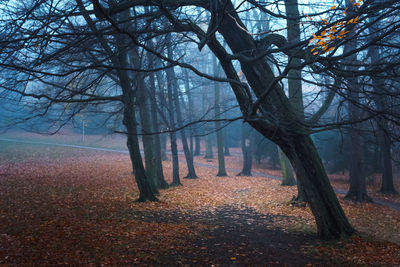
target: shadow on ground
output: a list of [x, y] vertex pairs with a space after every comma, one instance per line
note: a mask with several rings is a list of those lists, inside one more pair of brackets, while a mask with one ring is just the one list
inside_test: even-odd
[[181, 214], [166, 211], [158, 213], [144, 212], [135, 212], [135, 216], [149, 222], [187, 224], [206, 224], [212, 226], [201, 232], [198, 238], [192, 241], [191, 246], [186, 248], [182, 251], [171, 250], [169, 255], [164, 255], [158, 259], [166, 265], [214, 266], [312, 266], [325, 266], [330, 265], [331, 261], [311, 257], [304, 254], [304, 249], [319, 245], [319, 241], [315, 235], [285, 232], [277, 229], [271, 229], [272, 220], [285, 220], [285, 216], [274, 216], [261, 214], [249, 208], [241, 209], [231, 206], [224, 206], [219, 208], [214, 212], [203, 212], [195, 214]]

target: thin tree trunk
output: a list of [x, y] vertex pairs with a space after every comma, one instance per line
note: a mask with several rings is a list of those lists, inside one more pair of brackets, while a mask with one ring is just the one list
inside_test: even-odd
[[[187, 143], [186, 132], [184, 128], [179, 131], [181, 135], [181, 140], [187, 165], [188, 170], [188, 174], [184, 178], [193, 179], [197, 178], [197, 177], [194, 166], [192, 153], [190, 152], [189, 147]], [[183, 125], [183, 121], [181, 112], [180, 107], [178, 91], [178, 86], [176, 77], [175, 77], [173, 68], [171, 68], [171, 74], [173, 74], [173, 78], [174, 84], [173, 88], [174, 94], [174, 100], [176, 113], [177, 115], [178, 127], [180, 127]]]
[[[188, 70], [186, 69], [184, 69], [184, 74], [185, 80], [184, 78], [185, 86], [186, 90], [185, 90], [188, 100], [188, 108], [189, 120], [190, 122], [194, 121], [194, 114], [193, 110], [194, 108], [194, 104], [192, 95], [190, 87]], [[193, 158], [194, 152], [194, 145], [193, 138], [194, 132], [193, 125], [191, 125], [190, 127], [189, 125], [190, 139], [190, 152]]]
[[[173, 70], [174, 69], [170, 68], [166, 70], [167, 79], [168, 95], [168, 108], [170, 121], [169, 123], [170, 129], [175, 128], [176, 124], [175, 125], [174, 106], [174, 88], [173, 90], [174, 84]], [[179, 170], [179, 162], [177, 145], [176, 134], [175, 132], [170, 132], [170, 137], [172, 157], [173, 173], [173, 177], [172, 186], [177, 186], [182, 185], [180, 181]], [[168, 35], [166, 39], [167, 42], [170, 42], [170, 35]]]
[[228, 129], [226, 126], [223, 130], [224, 138], [224, 155], [226, 156], [230, 156], [229, 143], [228, 140], [229, 140], [228, 135]]
[[[214, 88], [215, 92], [214, 103], [215, 120], [216, 118], [215, 125], [217, 138], [217, 142], [218, 164], [218, 171], [217, 176], [227, 176], [226, 170], [225, 167], [225, 161], [223, 149], [224, 148], [223, 143], [223, 137], [222, 135], [223, 133], [221, 129], [221, 122], [217, 120], [221, 119], [220, 118], [220, 87], [218, 82], [214, 82], [215, 87]], [[213, 56], [213, 71], [215, 76], [219, 76], [219, 73], [217, 64], [217, 60], [215, 56]]]
[[391, 143], [390, 139], [385, 132], [381, 129], [379, 133], [378, 132], [381, 145], [382, 157], [382, 169], [383, 167], [382, 182], [380, 191], [381, 193], [390, 194], [396, 194], [397, 192], [395, 189], [394, 185], [392, 169], [391, 145]]
[[200, 147], [201, 143], [201, 139], [200, 136], [197, 135], [197, 131], [195, 131], [195, 147], [194, 156], [199, 156], [201, 155], [201, 151]]
[[[183, 126], [183, 122], [181, 110], [179, 100], [179, 95], [178, 91], [179, 87], [175, 73], [174, 68], [169, 68], [167, 71], [167, 77], [170, 88], [172, 85], [173, 97], [173, 102], [175, 107], [175, 111], [177, 116], [177, 123], [178, 127]], [[188, 170], [188, 174], [184, 178], [193, 179], [197, 178], [195, 170], [193, 161], [193, 157], [191, 153], [187, 141], [185, 128], [180, 130], [181, 140], [182, 144], [187, 165]], [[173, 58], [172, 48], [168, 44], [168, 57]]]
[[[362, 127], [362, 124], [355, 124], [349, 129], [350, 141], [351, 156], [349, 170], [350, 187], [346, 197], [355, 201], [364, 202], [364, 201], [369, 202], [372, 200], [367, 195], [363, 160], [363, 145], [360, 128]], [[361, 116], [361, 112], [358, 106], [360, 102], [360, 85], [357, 77], [354, 76], [348, 79], [348, 83], [347, 87], [348, 93], [348, 112], [349, 120], [355, 122], [360, 120]], [[356, 36], [354, 36], [354, 31], [351, 31], [349, 38], [353, 38], [344, 45], [344, 52], [345, 53], [357, 46]], [[350, 71], [357, 71], [351, 65], [357, 63], [357, 54], [353, 54], [344, 60], [344, 62], [350, 65], [346, 68]], [[349, 12], [354, 12], [352, 3], [348, 0], [346, 0], [346, 5], [349, 9]]]
[[136, 183], [138, 187], [140, 193], [138, 201], [143, 202], [148, 200], [151, 201], [157, 201], [157, 199], [153, 192], [152, 186], [147, 178], [145, 170], [142, 161], [139, 145], [137, 131], [136, 127], [137, 123], [135, 118], [133, 104], [131, 101], [128, 100], [124, 102], [124, 117], [123, 122], [127, 130], [127, 145], [129, 152], [135, 177]]
[[[208, 133], [205, 138], [205, 145], [206, 147], [204, 159], [213, 159], [214, 157], [212, 149], [212, 134], [210, 133]], [[206, 104], [210, 102], [210, 97], [209, 99], [208, 91], [206, 87], [204, 87], [203, 90], [203, 112], [204, 114], [208, 112], [209, 110], [209, 106]], [[204, 130], [207, 132], [211, 132], [211, 125], [210, 123], [206, 123], [205, 126], [206, 129]]]
[[[352, 127], [349, 131], [350, 139], [351, 158], [350, 163], [349, 169], [350, 183], [350, 187], [348, 193], [346, 194], [346, 198], [351, 199], [355, 201], [364, 202], [364, 201], [369, 202], [371, 201], [367, 194], [365, 180], [365, 174], [363, 170], [363, 152], [362, 137], [360, 136], [360, 132]], [[358, 111], [353, 109], [357, 109], [357, 107], [349, 107], [349, 116], [350, 120], [354, 119], [357, 115]], [[354, 106], [353, 104], [349, 103], [349, 105]]]
[[212, 137], [211, 133], [206, 136], [206, 149], [204, 158], [207, 159], [213, 159], [214, 157], [212, 149]]
[[[168, 184], [165, 180], [164, 173], [163, 175], [162, 158], [161, 147], [160, 134], [156, 134], [158, 135], [154, 135], [154, 148], [155, 158], [156, 172], [158, 180], [157, 184], [159, 189], [164, 189], [168, 188]], [[156, 95], [155, 82], [154, 73], [153, 73], [149, 75], [150, 89], [150, 104], [153, 126], [153, 128], [155, 132], [159, 132], [159, 127], [158, 120], [156, 104], [157, 105], [156, 99]]]
[[[156, 72], [156, 78], [159, 89], [159, 97], [161, 104], [159, 109], [156, 109], [161, 113], [160, 115], [163, 120], [165, 125], [168, 125], [168, 121], [166, 118], [165, 113], [165, 109], [169, 109], [167, 107], [167, 103], [166, 99], [167, 97], [165, 94], [165, 84], [162, 73], [160, 72]], [[161, 134], [160, 135], [160, 144], [161, 160], [164, 161], [168, 160], [167, 153], [166, 155], [167, 147], [167, 134], [163, 133]]]
[[244, 122], [242, 125], [241, 144], [243, 159], [243, 166], [242, 171], [236, 176], [252, 176], [251, 170], [252, 168], [252, 154], [251, 147], [252, 149], [251, 139], [247, 127]]
[[[301, 64], [301, 59], [294, 57], [289, 59], [289, 63], [292, 68], [288, 73], [288, 80], [289, 100], [292, 105], [295, 112], [298, 116], [301, 121], [304, 121], [304, 110], [302, 88], [301, 75], [301, 70], [299, 67]], [[300, 16], [298, 6], [298, 0], [285, 0], [285, 5], [286, 13], [289, 18], [287, 20], [287, 27], [288, 43], [299, 43], [301, 38], [300, 37]], [[301, 203], [306, 201], [305, 195], [302, 193], [304, 192], [303, 185], [301, 181], [303, 179], [298, 179], [297, 184], [297, 189], [298, 193], [297, 198], [292, 201]], [[300, 175], [296, 173], [297, 176]], [[292, 182], [290, 180], [289, 184]]]
[[[229, 144], [228, 127], [224, 127], [223, 131], [224, 141], [224, 155], [226, 156], [230, 156]], [[227, 99], [226, 98], [226, 92], [225, 94], [224, 90], [225, 89], [221, 90], [223, 102], [226, 103]], [[222, 106], [223, 108], [223, 105]]]
[[[388, 135], [389, 133], [389, 129], [387, 120], [382, 116], [377, 116], [377, 126], [378, 134], [378, 142], [380, 146], [382, 153], [381, 165], [382, 167], [382, 181], [380, 191], [382, 193], [387, 193], [392, 194], [397, 193], [394, 186], [392, 166], [391, 146], [392, 146], [390, 138]], [[387, 106], [387, 95], [385, 82], [382, 78], [371, 76], [372, 83], [375, 94], [374, 101], [376, 108], [376, 113], [384, 113]], [[381, 49], [377, 46], [370, 46], [368, 53], [371, 58], [371, 65], [378, 65], [381, 58]], [[370, 38], [372, 39], [376, 37], [378, 30], [379, 25], [374, 24], [370, 28], [372, 34]], [[374, 20], [374, 17], [369, 20]]]
[[157, 167], [156, 166], [154, 146], [154, 141], [151, 135], [146, 135], [153, 132], [152, 123], [147, 105], [147, 102], [144, 96], [145, 92], [144, 93], [145, 88], [141, 87], [143, 88], [138, 89], [138, 94], [140, 95], [138, 98], [138, 103], [140, 118], [142, 129], [143, 134], [142, 139], [144, 152], [145, 164], [146, 175], [152, 185], [154, 195], [159, 193], [157, 189], [158, 187]]

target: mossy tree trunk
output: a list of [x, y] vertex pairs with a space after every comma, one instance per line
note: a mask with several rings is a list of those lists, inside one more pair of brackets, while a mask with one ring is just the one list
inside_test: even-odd
[[296, 185], [296, 181], [293, 174], [293, 170], [289, 160], [279, 147], [278, 148], [278, 153], [280, 161], [281, 169], [282, 169], [283, 179], [281, 185], [286, 186], [291, 186]]

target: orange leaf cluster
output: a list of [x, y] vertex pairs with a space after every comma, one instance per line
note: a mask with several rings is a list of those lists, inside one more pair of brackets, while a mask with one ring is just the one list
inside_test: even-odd
[[[326, 53], [331, 51], [335, 49], [335, 44], [336, 40], [343, 39], [351, 31], [346, 29], [348, 24], [358, 24], [359, 16], [351, 19], [347, 21], [339, 21], [335, 23], [335, 24], [324, 30], [319, 34], [313, 34], [313, 38], [308, 42], [314, 46], [310, 51], [314, 55]], [[353, 7], [356, 6], [361, 6], [362, 0], [357, 1], [351, 1]], [[321, 25], [328, 25], [328, 21], [325, 19], [321, 19]], [[330, 8], [330, 10], [335, 10], [337, 6], [335, 5]], [[344, 12], [346, 16], [347, 7]], [[312, 19], [307, 15], [307, 16], [312, 22]]]

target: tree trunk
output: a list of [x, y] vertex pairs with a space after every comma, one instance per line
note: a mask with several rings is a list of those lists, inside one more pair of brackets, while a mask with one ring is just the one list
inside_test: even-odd
[[198, 137], [196, 132], [198, 131], [195, 131], [196, 136], [195, 137], [195, 147], [194, 156], [199, 156], [201, 155], [201, 151], [200, 153], [201, 149], [200, 149], [201, 141], [200, 137], [199, 135]]
[[[159, 109], [157, 109], [164, 123], [164, 127], [162, 130], [167, 128], [168, 123], [169, 125], [165, 110], [167, 109], [168, 111], [167, 104], [167, 100], [166, 102], [167, 97], [165, 94], [166, 83], [161, 72], [157, 72], [155, 73], [157, 82], [159, 89], [159, 97], [161, 105], [160, 105]], [[164, 161], [168, 160], [167, 153], [166, 155], [167, 149], [167, 134], [163, 133], [161, 134], [160, 135], [160, 144], [161, 160]]]
[[[168, 184], [165, 180], [164, 174], [163, 173], [162, 160], [161, 143], [160, 138], [160, 134], [156, 134], [158, 135], [154, 135], [154, 148], [155, 158], [156, 172], [158, 180], [157, 184], [159, 189], [164, 189], [168, 188]], [[159, 126], [156, 106], [157, 104], [156, 99], [156, 95], [155, 82], [154, 73], [153, 73], [149, 75], [150, 89], [150, 104], [153, 126], [153, 128], [155, 132], [159, 132]]]
[[[194, 167], [193, 156], [190, 150], [187, 142], [186, 133], [185, 129], [181, 129], [180, 132], [181, 136], [181, 140], [183, 147], [184, 152], [188, 170], [188, 174], [184, 177], [189, 179], [193, 179], [197, 178], [196, 172]], [[183, 126], [183, 122], [181, 110], [179, 100], [180, 99], [178, 91], [179, 86], [176, 78], [175, 73], [173, 68], [169, 69], [171, 77], [174, 86], [173, 90], [174, 92], [174, 99], [175, 107], [177, 115], [178, 127], [182, 127]], [[168, 56], [173, 59], [172, 49], [169, 45], [168, 48]], [[187, 90], [189, 90], [188, 87]]]
[[[172, 86], [172, 97], [168, 100], [173, 101], [175, 108], [174, 110], [171, 102], [170, 107], [172, 113], [175, 109], [178, 125], [180, 128], [183, 124], [181, 109], [179, 101], [178, 85], [178, 81], [176, 78], [174, 68], [170, 68], [167, 70], [168, 90], [170, 90]], [[189, 178], [192, 179], [197, 178], [196, 172], [194, 168], [193, 161], [193, 157], [189, 150], [189, 147], [187, 143], [185, 128], [178, 131], [181, 133], [181, 140], [183, 148], [183, 151], [185, 155], [186, 163], [188, 169], [188, 173], [185, 178]], [[168, 44], [168, 57], [173, 58], [172, 48]]]
[[150, 183], [146, 175], [141, 156], [138, 139], [137, 130], [137, 124], [134, 109], [133, 100], [133, 96], [131, 92], [124, 91], [124, 115], [123, 122], [127, 130], [127, 145], [129, 152], [132, 165], [134, 172], [136, 183], [138, 187], [140, 193], [138, 201], [143, 202], [148, 200], [151, 201], [157, 201], [157, 199], [153, 192], [154, 192]]
[[304, 193], [312, 211], [315, 217], [318, 228], [318, 236], [323, 239], [339, 238], [343, 235], [351, 235], [354, 231], [347, 219], [341, 207], [331, 186], [317, 151], [310, 137], [306, 135], [297, 135], [280, 144], [281, 149], [289, 158], [297, 174], [299, 174], [298, 179], [304, 186]]
[[[229, 144], [228, 127], [224, 127], [223, 131], [224, 141], [224, 155], [226, 156], [230, 156], [229, 145]], [[221, 91], [222, 95], [223, 102], [225, 102], [227, 101], [225, 91], [224, 93], [224, 89]]]
[[140, 95], [138, 98], [138, 103], [140, 118], [142, 129], [143, 134], [142, 139], [144, 152], [145, 164], [146, 175], [152, 185], [154, 195], [159, 193], [157, 189], [158, 185], [157, 168], [155, 164], [156, 163], [155, 158], [154, 143], [153, 136], [146, 134], [154, 132], [151, 123], [149, 111], [147, 107], [147, 103], [148, 103], [143, 95], [145, 94], [144, 90], [143, 86], [142, 88], [138, 89], [138, 95]]
[[382, 154], [382, 182], [380, 191], [381, 193], [390, 194], [396, 194], [397, 192], [395, 189], [394, 185], [392, 167], [391, 144], [390, 138], [387, 135], [381, 128], [380, 130], [379, 128], [378, 137], [380, 141]]
[[[382, 116], [377, 116], [377, 121], [378, 138], [378, 142], [380, 146], [382, 153], [382, 180], [380, 192], [392, 194], [397, 193], [394, 186], [392, 167], [391, 145], [391, 141], [389, 135], [389, 129], [387, 120]], [[387, 91], [385, 82], [381, 77], [371, 76], [372, 83], [375, 94], [374, 101], [378, 114], [384, 113], [387, 106], [387, 95], [392, 93]], [[369, 46], [368, 53], [371, 58], [371, 65], [379, 65], [379, 61], [381, 60], [381, 52], [379, 46]], [[376, 37], [378, 30], [379, 25], [375, 23], [371, 25], [371, 30], [372, 34], [370, 38], [372, 39]], [[373, 17], [369, 20], [377, 19]]]
[[[212, 149], [212, 135], [210, 132], [206, 137], [206, 149], [204, 158], [207, 159], [213, 159], [214, 157]], [[207, 131], [209, 131], [208, 129]]]
[[[184, 71], [185, 81], [185, 90], [188, 100], [188, 110], [189, 120], [190, 122], [194, 121], [194, 114], [193, 110], [194, 108], [194, 104], [192, 95], [190, 87], [188, 70], [184, 68], [183, 73]], [[193, 159], [194, 153], [194, 141], [193, 143], [194, 128], [192, 124], [190, 127], [189, 125], [190, 139], [190, 152]]]
[[161, 134], [160, 137], [161, 153], [161, 157], [162, 161], [164, 161], [168, 160], [168, 157], [166, 153], [167, 149], [167, 134]]
[[350, 141], [351, 157], [349, 169], [350, 183], [350, 187], [348, 193], [346, 194], [346, 198], [356, 201], [361, 202], [365, 202], [363, 201], [370, 202], [371, 200], [367, 194], [365, 180], [365, 174], [363, 170], [363, 162], [362, 155], [363, 151], [362, 138], [359, 131], [357, 129], [351, 128], [349, 133], [350, 137]]
[[223, 130], [224, 138], [225, 142], [224, 140], [224, 154], [225, 156], [229, 156], [231, 155], [230, 152], [229, 147], [230, 149], [228, 140], [228, 129], [226, 126]]
[[[227, 176], [226, 170], [225, 167], [225, 161], [223, 149], [223, 138], [222, 134], [223, 134], [221, 127], [221, 122], [217, 120], [220, 119], [220, 87], [218, 82], [214, 82], [215, 87], [214, 88], [215, 91], [214, 104], [215, 120], [216, 118], [215, 125], [217, 138], [217, 142], [218, 164], [218, 171], [217, 176]], [[219, 73], [217, 64], [217, 60], [215, 56], [213, 56], [213, 66], [214, 70], [213, 71], [215, 76], [219, 76]]]
[[242, 171], [236, 176], [252, 176], [251, 170], [252, 168], [252, 153], [251, 149], [252, 147], [250, 135], [246, 125], [243, 122], [242, 127], [241, 144], [243, 159], [243, 166]]
[[[184, 178], [193, 179], [197, 178], [197, 176], [195, 170], [193, 161], [193, 157], [189, 149], [188, 142], [187, 144], [186, 132], [184, 128], [179, 131], [181, 135], [181, 140], [187, 165], [188, 170], [188, 174]], [[174, 100], [176, 113], [177, 115], [178, 127], [180, 127], [183, 125], [183, 121], [181, 112], [180, 107], [178, 91], [178, 86], [176, 77], [173, 75], [173, 81], [172, 79], [174, 86], [173, 85], [174, 96]], [[174, 71], [172, 67], [171, 69], [171, 74], [175, 74], [174, 73]]]
[[[212, 149], [212, 134], [209, 132], [213, 131], [211, 129], [210, 123], [206, 123], [205, 126], [205, 130], [207, 134], [205, 137], [205, 154], [204, 158], [207, 159], [213, 159], [214, 157]], [[203, 95], [203, 108], [204, 114], [208, 113], [208, 111], [209, 107], [205, 104], [208, 103], [209, 103], [210, 100], [208, 96], [208, 92], [206, 88], [204, 88]]]
[[283, 176], [283, 179], [281, 185], [284, 186], [291, 186], [296, 185], [296, 180], [294, 179], [293, 170], [289, 160], [279, 147], [278, 146], [278, 151], [280, 162], [281, 167]]
[[[289, 100], [292, 105], [295, 112], [298, 116], [301, 121], [304, 121], [304, 110], [302, 89], [301, 74], [301, 70], [299, 67], [301, 64], [301, 59], [294, 57], [289, 59], [289, 63], [292, 68], [288, 73], [288, 80]], [[300, 16], [298, 6], [298, 0], [285, 0], [285, 6], [286, 14], [289, 18], [287, 20], [287, 27], [288, 43], [299, 43], [301, 38], [300, 37]], [[301, 179], [297, 183], [297, 188], [298, 194], [294, 201], [297, 202], [302, 202], [306, 201], [303, 193], [304, 191], [302, 187]], [[293, 181], [288, 181], [289, 185]], [[300, 175], [296, 173], [297, 176]], [[285, 174], [284, 177], [285, 180]]]
[[[173, 91], [174, 83], [173, 79], [172, 68], [170, 68], [166, 70], [167, 77], [168, 97], [168, 109], [170, 121], [169, 122], [169, 128], [171, 129], [176, 128], [174, 112], [174, 95]], [[177, 145], [176, 134], [175, 132], [170, 132], [171, 151], [172, 155], [173, 175], [173, 180], [171, 185], [173, 186], [177, 186], [182, 185], [180, 181], [179, 170], [179, 162]], [[170, 34], [169, 36], [168, 34], [166, 42], [170, 42]]]
[[[358, 129], [362, 127], [361, 123], [351, 126], [349, 130], [351, 155], [349, 170], [350, 187], [348, 193], [346, 194], [346, 198], [361, 202], [370, 202], [371, 200], [367, 195], [364, 169], [365, 167], [363, 161], [363, 148], [364, 146], [362, 142], [361, 131]], [[358, 81], [358, 78], [354, 76], [348, 79], [347, 89], [348, 93], [347, 97], [348, 99], [348, 111], [349, 121], [355, 122], [361, 120], [361, 111], [358, 106], [360, 102], [360, 94], [361, 86]], [[352, 31], [349, 37], [353, 38], [344, 45], [344, 53], [346, 53], [350, 50], [354, 49], [357, 45], [356, 37]], [[351, 65], [357, 63], [357, 54], [353, 54], [345, 59], [344, 63], [350, 64], [345, 68], [350, 71], [358, 71]], [[349, 12], [354, 12], [351, 1], [346, 1], [346, 4], [349, 9]]]

